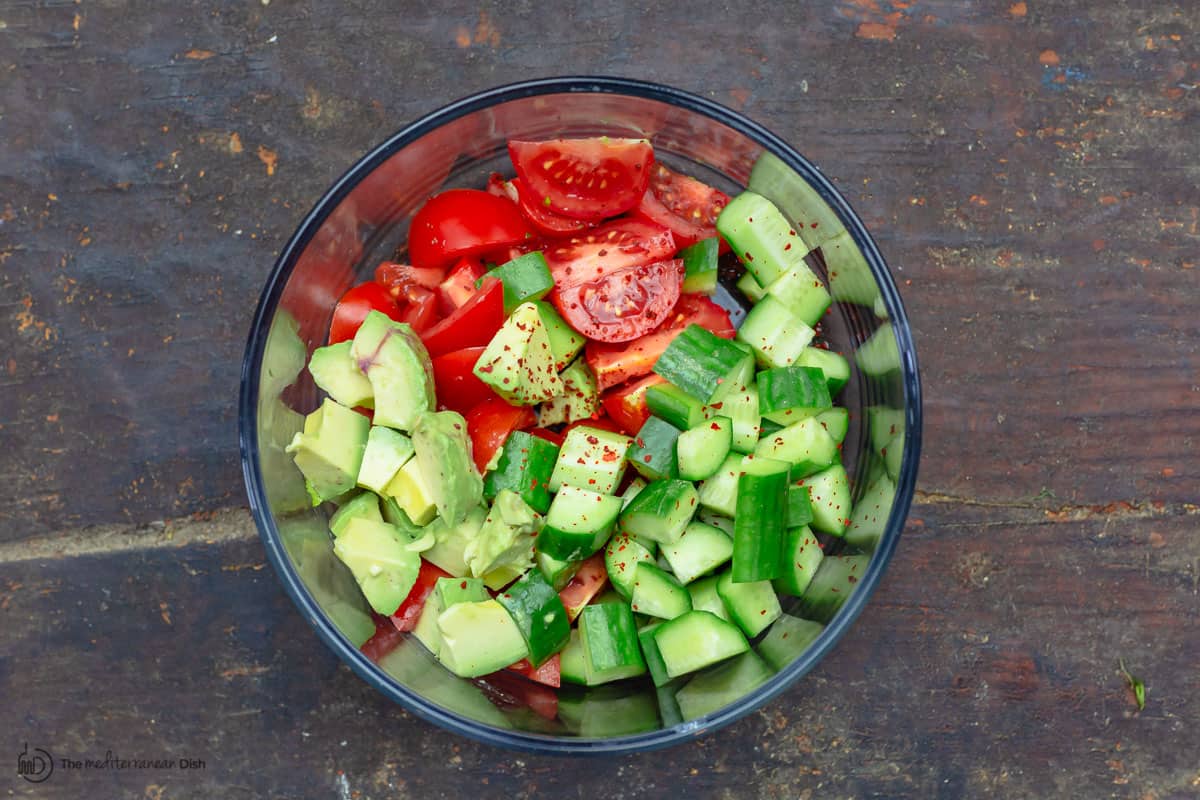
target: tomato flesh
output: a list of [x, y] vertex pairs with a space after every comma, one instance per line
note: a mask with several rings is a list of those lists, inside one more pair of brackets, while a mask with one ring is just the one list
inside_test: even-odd
[[375, 281], [380, 285], [398, 302], [412, 302], [425, 294], [423, 290], [436, 290], [444, 278], [444, 271], [440, 269], [419, 268], [406, 264], [394, 262], [382, 262], [375, 270]]
[[401, 320], [411, 326], [416, 333], [422, 334], [434, 326], [437, 321], [438, 311], [438, 297], [432, 290], [421, 288], [416, 288], [411, 293], [412, 297], [407, 307], [402, 311]]
[[650, 416], [645, 397], [646, 390], [651, 386], [667, 382], [661, 376], [652, 373], [643, 378], [612, 389], [602, 397], [602, 404], [611, 419], [618, 424], [627, 435], [635, 435]]
[[533, 426], [536, 420], [533, 411], [527, 407], [512, 406], [501, 398], [497, 397], [485, 401], [472, 408], [465, 416], [473, 449], [473, 458], [480, 474], [484, 474], [488, 464], [512, 431]]
[[561, 661], [560, 656], [557, 652], [535, 670], [527, 658], [510, 665], [507, 669], [544, 685], [557, 688], [561, 686]]
[[612, 344], [600, 342], [589, 342], [585, 349], [585, 359], [596, 375], [599, 389], [603, 390], [631, 379], [649, 374], [658, 358], [679, 332], [693, 322], [724, 338], [733, 338], [735, 330], [727, 312], [704, 295], [689, 294], [681, 296], [672, 313], [658, 328], [639, 338], [623, 344]]
[[427, 598], [433, 590], [438, 579], [442, 577], [450, 577], [450, 574], [422, 558], [418, 575], [413, 587], [405, 599], [390, 618], [397, 631], [411, 631], [415, 629]]
[[565, 607], [570, 620], [574, 621], [582, 610], [603, 588], [607, 582], [607, 572], [602, 551], [583, 561], [572, 580], [558, 594]]
[[527, 707], [536, 714], [548, 720], [554, 720], [558, 714], [558, 700], [557, 693], [553, 688], [504, 670], [487, 675], [479, 684], [486, 697], [497, 707], [504, 709]]
[[377, 310], [398, 321], [401, 319], [400, 307], [390, 293], [377, 283], [368, 281], [351, 288], [342, 297], [335, 308], [329, 332], [328, 345], [352, 339], [370, 310]]
[[615, 271], [593, 281], [583, 282], [554, 293], [555, 304], [566, 321], [577, 331], [592, 340], [603, 342], [625, 342], [643, 335], [665, 320], [679, 297], [684, 276], [684, 265], [680, 258]]
[[377, 663], [400, 644], [404, 638], [403, 632], [397, 629], [387, 616], [373, 614], [376, 627], [375, 633], [360, 647], [360, 651], [372, 661]]
[[517, 194], [517, 202], [523, 214], [537, 231], [547, 236], [558, 237], [580, 233], [593, 226], [592, 222], [576, 219], [555, 213], [536, 197], [518, 178], [509, 183]]
[[423, 333], [422, 339], [431, 357], [462, 349], [487, 344], [501, 327], [505, 319], [503, 305], [503, 284], [491, 277], [481, 289], [464, 304], [450, 315]]
[[692, 177], [675, 172], [657, 162], [652, 169], [650, 183], [635, 212], [637, 216], [648, 219], [671, 230], [679, 247], [683, 248], [703, 239], [717, 236], [716, 220], [722, 209], [731, 201], [728, 195]]
[[670, 230], [649, 221], [634, 219], [623, 219], [611, 222], [584, 233], [546, 247], [544, 252], [558, 291], [586, 281], [596, 280], [607, 274], [623, 269], [652, 263], [672, 258], [678, 250]]
[[453, 311], [466, 303], [476, 292], [476, 282], [485, 272], [482, 262], [475, 258], [465, 258], [460, 260], [439, 285], [438, 289], [439, 301], [439, 309], [443, 315], [451, 315]]
[[537, 142], [513, 140], [508, 143], [509, 152], [518, 176], [532, 195], [532, 202], [541, 203], [557, 214], [576, 219], [595, 221], [623, 213], [637, 206], [648, 185], [654, 150], [647, 140], [598, 137], [587, 139], [565, 139]]
[[465, 416], [470, 410], [484, 401], [499, 398], [492, 389], [475, 375], [473, 371], [475, 365], [486, 348], [481, 345], [443, 354], [432, 359], [434, 382], [438, 402], [444, 408], [455, 411]]
[[459, 258], [524, 241], [531, 233], [527, 224], [514, 203], [483, 190], [467, 189], [451, 189], [432, 196], [413, 217], [408, 236], [409, 255], [415, 266], [425, 268], [443, 268]]

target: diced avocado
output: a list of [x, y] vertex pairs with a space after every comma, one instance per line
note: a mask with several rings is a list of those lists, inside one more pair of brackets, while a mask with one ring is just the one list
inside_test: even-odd
[[583, 347], [586, 341], [584, 337], [572, 329], [558, 313], [552, 305], [539, 299], [533, 303], [546, 330], [551, 350], [555, 360], [555, 370], [561, 372]]
[[395, 528], [385, 523], [363, 518], [354, 518], [346, 525], [334, 545], [334, 552], [350, 569], [369, 603], [376, 612], [385, 615], [394, 613], [412, 589], [420, 568], [420, 556], [405, 547], [406, 542]]
[[412, 456], [414, 451], [412, 441], [405, 435], [390, 428], [377, 425], [371, 427], [357, 481], [359, 486], [380, 494], [399, 470]]
[[502, 605], [494, 599], [478, 602], [456, 604], [444, 610], [438, 618], [438, 625], [442, 638], [439, 657], [448, 669], [462, 677], [476, 677], [500, 670], [526, 657], [528, 650], [524, 639], [516, 623]]
[[352, 343], [349, 339], [333, 345], [318, 348], [314, 351], [307, 367], [316, 385], [340, 403], [349, 407], [373, 407], [373, 390], [370, 381], [359, 369], [356, 361], [351, 352]]
[[441, 650], [442, 638], [440, 629], [437, 623], [438, 618], [444, 609], [441, 599], [436, 592], [431, 592], [427, 597], [412, 633], [434, 656], [438, 656]]
[[551, 351], [547, 331], [535, 306], [531, 303], [524, 303], [515, 309], [491, 340], [475, 365], [474, 374], [508, 401], [520, 405], [534, 405], [556, 396], [562, 392], [562, 383], [555, 368], [555, 359]]
[[463, 556], [472, 576], [483, 577], [503, 566], [510, 566], [524, 570], [533, 564], [536, 535], [539, 529], [541, 518], [519, 495], [509, 490], [502, 490], [497, 496], [477, 536], [466, 546]]
[[482, 576], [481, 580], [486, 587], [493, 590], [499, 590], [512, 583], [527, 571], [523, 567], [513, 564], [501, 564]]
[[409, 325], [393, 321], [386, 314], [373, 310], [368, 313], [353, 340], [351, 351], [359, 369], [369, 379], [374, 395], [374, 420], [376, 424], [409, 431], [418, 414], [436, 407], [430, 356], [420, 339]]
[[297, 466], [304, 475], [315, 503], [337, 497], [354, 488], [371, 424], [364, 416], [326, 397], [320, 407], [305, 418], [304, 430], [297, 433], [285, 451], [293, 455]]
[[411, 521], [418, 526], [426, 526], [437, 514], [437, 510], [432, 483], [424, 472], [417, 458], [411, 458], [403, 465], [384, 489], [383, 494], [394, 499], [401, 510], [405, 512]]
[[434, 592], [438, 597], [443, 609], [448, 608], [457, 603], [464, 602], [476, 602], [490, 599], [482, 580], [478, 578], [466, 577], [459, 578], [455, 577], [447, 578], [438, 578], [435, 584]]
[[450, 526], [464, 521], [469, 510], [482, 502], [483, 482], [472, 460], [470, 442], [464, 418], [456, 411], [423, 412], [417, 416], [412, 431], [415, 459], [419, 462], [421, 472], [428, 480], [433, 499], [440, 515]]
[[599, 410], [600, 404], [596, 377], [591, 369], [582, 358], [578, 358], [560, 374], [563, 385], [563, 393], [542, 404], [539, 411], [539, 425], [546, 426], [564, 422], [568, 423], [588, 418]]
[[428, 525], [426, 530], [433, 531], [435, 538], [434, 546], [422, 553], [425, 559], [455, 577], [467, 576], [470, 571], [464, 559], [464, 553], [467, 547], [478, 536], [489, 510], [483, 506], [477, 506], [468, 511], [466, 518], [459, 525], [449, 526], [439, 517]]
[[363, 518], [379, 522], [384, 522], [380, 509], [378, 496], [371, 492], [360, 492], [340, 507], [330, 518], [329, 527], [335, 538], [340, 535], [350, 520], [357, 518]]

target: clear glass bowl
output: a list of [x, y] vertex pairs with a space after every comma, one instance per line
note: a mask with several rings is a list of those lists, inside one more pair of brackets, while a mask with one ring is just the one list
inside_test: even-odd
[[[327, 646], [373, 687], [426, 720], [483, 742], [537, 752], [606, 753], [640, 751], [683, 742], [723, 726], [770, 701], [814, 667], [851, 625], [875, 588], [895, 548], [910, 506], [919, 458], [921, 411], [917, 362], [904, 309], [885, 262], [858, 216], [824, 176], [786, 142], [747, 118], [701, 97], [648, 82], [603, 78], [560, 78], [525, 82], [483, 92], [439, 109], [400, 131], [357, 162], [317, 203], [287, 244], [266, 283], [253, 322], [243, 366], [240, 401], [240, 445], [250, 504], [271, 562], [293, 600]], [[821, 324], [829, 347], [850, 357], [853, 375], [837, 401], [852, 411], [842, 457], [865, 512], [851, 535], [855, 548], [833, 539], [827, 548], [828, 577], [843, 586], [840, 604], [818, 606], [785, 597], [784, 610], [821, 618], [826, 627], [804, 649], [782, 655], [757, 644], [749, 656], [708, 675], [683, 695], [655, 689], [648, 678], [588, 689], [560, 689], [558, 718], [549, 721], [511, 703], [512, 687], [456, 678], [433, 660], [415, 638], [406, 638], [377, 664], [357, 649], [375, 627], [351, 575], [333, 555], [325, 508], [310, 508], [301, 476], [283, 449], [321, 398], [304, 367], [311, 351], [323, 344], [338, 297], [404, 244], [409, 217], [432, 192], [449, 187], [482, 187], [493, 170], [510, 174], [506, 140], [602, 135], [649, 137], [663, 162], [732, 193], [748, 186], [773, 199], [821, 252], [809, 261], [832, 281], [836, 302]], [[718, 298], [740, 320], [745, 299], [724, 280]], [[860, 555], [832, 558], [840, 548]]]

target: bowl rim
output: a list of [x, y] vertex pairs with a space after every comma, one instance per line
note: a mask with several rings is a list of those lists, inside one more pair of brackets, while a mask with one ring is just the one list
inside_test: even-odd
[[[477, 92], [427, 114], [397, 131], [353, 164], [318, 200], [283, 248], [270, 273], [254, 313], [242, 365], [239, 404], [239, 442], [243, 476], [251, 509], [268, 557], [288, 595], [325, 644], [364, 681], [417, 716], [450, 731], [490, 745], [540, 754], [597, 755], [644, 752], [690, 741], [725, 726], [767, 704], [810, 671], [848, 631], [873, 594], [896, 547], [913, 498], [920, 451], [922, 419], [920, 383], [917, 360], [907, 316], [885, 260], [858, 215], [828, 179], [812, 163], [780, 137], [740, 113], [704, 97], [658, 83], [624, 78], [593, 76], [563, 76], [521, 81]], [[577, 93], [615, 94], [655, 100], [713, 119], [756, 142], [805, 178], [838, 215], [865, 256], [878, 285], [899, 347], [906, 412], [906, 438], [893, 507], [886, 527], [857, 590], [802, 655], [738, 701], [701, 718], [649, 732], [604, 738], [561, 737], [495, 728], [440, 707], [390, 677], [357, 649], [329, 620], [292, 567], [267, 501], [260, 467], [257, 439], [259, 381], [267, 334], [283, 290], [300, 255], [321, 225], [352, 189], [388, 158], [415, 140], [467, 114], [510, 101], [541, 95]]]

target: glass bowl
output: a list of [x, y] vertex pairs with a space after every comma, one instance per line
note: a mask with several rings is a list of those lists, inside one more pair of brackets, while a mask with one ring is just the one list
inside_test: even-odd
[[[240, 399], [240, 447], [250, 505], [271, 562], [292, 599], [324, 643], [373, 687], [422, 718], [482, 742], [529, 751], [578, 754], [641, 751], [687, 741], [734, 721], [778, 696], [822, 659], [862, 611], [894, 551], [910, 506], [919, 458], [921, 411], [917, 363], [905, 312], [886, 264], [860, 219], [826, 177], [787, 143], [758, 124], [712, 101], [658, 84], [621, 79], [583, 77], [536, 80], [485, 91], [435, 111], [396, 133], [357, 162], [319, 201], [284, 248], [264, 287], [254, 318], [243, 365]], [[398, 646], [374, 662], [358, 648], [376, 629], [354, 580], [333, 554], [325, 507], [311, 508], [302, 477], [283, 450], [321, 397], [304, 367], [313, 349], [323, 344], [337, 299], [404, 244], [409, 217], [432, 192], [449, 187], [482, 187], [493, 170], [511, 174], [505, 140], [605, 135], [649, 137], [661, 161], [731, 193], [748, 186], [775, 201], [816, 249], [809, 263], [829, 279], [836, 301], [820, 326], [829, 347], [849, 356], [853, 374], [837, 401], [852, 412], [842, 456], [862, 511], [846, 540], [826, 541], [824, 602], [784, 597], [784, 612], [818, 619], [825, 626], [802, 625], [790, 648], [756, 641], [750, 654], [704, 673], [682, 697], [677, 686], [657, 691], [647, 677], [589, 689], [559, 689], [557, 717], [548, 721], [520, 703], [523, 686], [483, 679], [462, 680], [439, 666], [415, 638], [397, 636]], [[716, 298], [740, 321], [745, 298], [724, 276]]]

